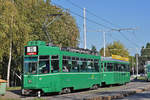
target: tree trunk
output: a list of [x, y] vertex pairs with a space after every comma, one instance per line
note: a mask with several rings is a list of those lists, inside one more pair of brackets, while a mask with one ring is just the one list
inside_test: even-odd
[[10, 45], [9, 58], [8, 66], [7, 73], [7, 87], [9, 87], [9, 83], [10, 75], [10, 69], [12, 56], [12, 43], [10, 41]]

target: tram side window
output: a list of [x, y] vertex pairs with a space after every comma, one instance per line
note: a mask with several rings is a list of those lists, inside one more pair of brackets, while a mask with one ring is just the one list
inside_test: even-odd
[[107, 63], [107, 71], [113, 71], [113, 64], [111, 63]]
[[88, 60], [87, 64], [88, 62], [87, 67], [87, 71], [90, 72], [95, 72], [94, 62], [93, 59], [88, 59]]
[[77, 61], [73, 60], [75, 61], [72, 61], [72, 67], [71, 72], [79, 72], [79, 64], [78, 66]]
[[104, 63], [104, 72], [108, 71], [107, 70], [107, 63]]
[[71, 66], [69, 63], [69, 59], [68, 58], [70, 57], [64, 56], [63, 57], [63, 70], [62, 68], [63, 72], [70, 72]]
[[130, 68], [129, 65], [126, 65], [127, 69], [127, 72], [130, 72]]
[[49, 65], [49, 56], [39, 56], [39, 72], [40, 74], [49, 73], [49, 68], [50, 70]]
[[119, 64], [114, 64], [114, 71], [119, 71]]
[[101, 63], [101, 72], [103, 72], [103, 63]]
[[79, 62], [78, 60], [78, 64], [80, 65], [80, 72], [86, 72], [87, 70], [87, 59], [83, 58], [81, 58]]
[[118, 64], [118, 67], [120, 72], [123, 71], [123, 66], [120, 64]]
[[123, 72], [126, 70], [126, 66], [123, 64], [121, 64], [120, 67], [120, 71]]
[[121, 65], [123, 66], [123, 70], [121, 71], [125, 72], [127, 71], [127, 69], [126, 64]]
[[124, 72], [127, 72], [128, 68], [126, 64], [124, 64]]
[[51, 72], [59, 72], [59, 58], [56, 54], [55, 56], [51, 56]]
[[98, 72], [99, 72], [99, 60], [97, 59], [95, 59], [94, 62], [95, 71]]

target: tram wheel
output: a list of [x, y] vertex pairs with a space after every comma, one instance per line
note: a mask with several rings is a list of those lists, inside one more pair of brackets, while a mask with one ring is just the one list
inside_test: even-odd
[[71, 92], [71, 89], [69, 88], [65, 88], [63, 89], [58, 93], [61, 94], [66, 94]]
[[98, 85], [96, 84], [94, 85], [90, 88], [90, 89], [94, 90], [98, 88]]
[[71, 89], [69, 88], [67, 88], [66, 93], [70, 93], [71, 91]]

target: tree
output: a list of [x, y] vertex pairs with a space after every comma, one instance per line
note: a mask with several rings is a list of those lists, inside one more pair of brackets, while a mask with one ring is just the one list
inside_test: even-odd
[[150, 61], [150, 43], [147, 43], [145, 47], [143, 46], [142, 45], [141, 52], [141, 56], [139, 56], [139, 72], [142, 73], [144, 72], [144, 65], [146, 65], [146, 61]]
[[150, 43], [147, 43], [145, 49], [144, 46], [142, 47], [141, 52], [141, 56], [150, 57]]
[[129, 56], [129, 61], [130, 65], [129, 63], [130, 68], [130, 72], [133, 74], [135, 74], [136, 68], [135, 70], [136, 64], [136, 58], [133, 56]]
[[[79, 34], [79, 30], [76, 24], [75, 20], [69, 13], [54, 5], [50, 4], [50, 0], [0, 0], [0, 43], [1, 41], [0, 48], [1, 46], [0, 53], [0, 74], [2, 78], [6, 79], [8, 69], [8, 73], [10, 70], [10, 76], [13, 76], [13, 77], [9, 77], [11, 82], [13, 80], [14, 74], [12, 72], [16, 74], [21, 74], [22, 60], [24, 49], [24, 45], [28, 42], [26, 41], [36, 40], [40, 40], [48, 42], [43, 31], [42, 30], [42, 26], [48, 14], [64, 14], [60, 18], [51, 25], [48, 28], [48, 32], [51, 37], [52, 41], [52, 43], [58, 46], [64, 46], [77, 47], [78, 45]], [[49, 17], [48, 19], [49, 23], [55, 17]], [[8, 64], [8, 66], [11, 66], [6, 69]]]
[[[118, 41], [114, 41], [113, 43], [107, 45], [105, 51], [106, 49], [105, 54], [106, 52], [106, 57], [108, 57], [114, 55], [119, 55], [123, 57], [128, 57], [129, 55], [129, 53], [127, 49], [125, 49], [124, 45]], [[100, 54], [103, 55], [104, 54], [104, 50], [102, 47], [100, 50]]]
[[5, 42], [7, 44], [9, 48], [5, 47], [8, 49], [7, 52], [9, 49], [9, 59], [8, 63], [7, 78], [7, 82], [8, 80], [7, 85], [9, 87], [10, 69], [12, 56], [12, 50], [13, 40], [17, 38], [16, 32], [17, 30], [16, 31], [17, 26], [16, 25], [18, 14], [17, 10], [15, 6], [11, 1], [5, 0], [7, 1], [3, 2], [3, 5], [1, 5], [3, 8], [2, 15], [3, 13], [2, 17], [2, 21], [1, 25], [3, 25], [3, 27], [7, 27], [5, 28], [7, 29], [3, 28], [2, 27], [4, 36], [3, 40], [4, 39], [7, 41], [3, 41], [1, 42], [4, 47]]

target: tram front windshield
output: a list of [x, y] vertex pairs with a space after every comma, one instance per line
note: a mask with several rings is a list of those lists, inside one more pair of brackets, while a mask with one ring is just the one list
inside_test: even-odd
[[24, 74], [37, 74], [37, 64], [38, 58], [36, 57], [25, 57], [24, 60]]

